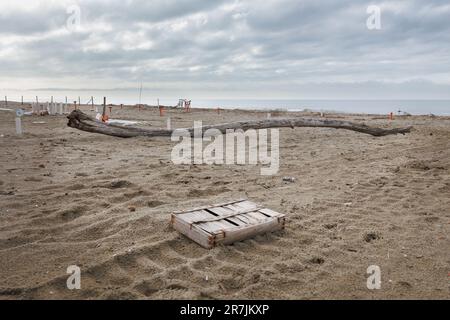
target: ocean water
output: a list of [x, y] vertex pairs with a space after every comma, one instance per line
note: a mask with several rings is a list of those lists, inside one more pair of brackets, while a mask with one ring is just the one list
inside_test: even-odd
[[[331, 111], [351, 113], [387, 114], [391, 112], [398, 113], [399, 111], [417, 115], [421, 114], [450, 115], [450, 100], [313, 100], [291, 99], [264, 100], [262, 99], [212, 99], [188, 98], [192, 100], [192, 108], [217, 108], [217, 107], [230, 109], [234, 108], [268, 110], [269, 109], [283, 109], [291, 111], [297, 111], [307, 109], [318, 111]], [[135, 104], [139, 103], [139, 92], [130, 90], [109, 90], [101, 92], [97, 90], [92, 92], [84, 91], [69, 91], [65, 92], [60, 90], [53, 91], [40, 91], [17, 91], [1, 92], [0, 100], [4, 100], [3, 96], [7, 95], [9, 101], [20, 101], [22, 96], [24, 96], [24, 101], [35, 101], [37, 95], [40, 101], [50, 101], [51, 97], [58, 102], [64, 102], [66, 96], [69, 102], [77, 101], [79, 95], [82, 104], [87, 103], [93, 95], [94, 102], [98, 104], [102, 103], [104, 95], [107, 97], [107, 103], [120, 104]], [[141, 104], [156, 105], [158, 97], [153, 97], [149, 92], [142, 92]], [[176, 105], [178, 102], [178, 97], [163, 97], [158, 99], [161, 105]]]
[[199, 107], [214, 107], [231, 108], [254, 109], [285, 109], [291, 111], [298, 111], [308, 109], [318, 111], [335, 111], [349, 113], [387, 114], [391, 112], [397, 113], [402, 112], [417, 115], [423, 114], [450, 115], [450, 100], [197, 100], [193, 100], [193, 105]]

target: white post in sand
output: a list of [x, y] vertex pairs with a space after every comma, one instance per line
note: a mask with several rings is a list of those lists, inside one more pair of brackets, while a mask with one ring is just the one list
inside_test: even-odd
[[24, 111], [21, 109], [17, 109], [16, 112], [15, 125], [16, 123], [16, 134], [20, 136], [23, 134], [21, 120], [22, 115], [23, 117]]
[[167, 119], [167, 130], [171, 130], [171, 119], [169, 116]]
[[267, 119], [270, 119], [271, 117], [271, 113], [267, 113]]
[[20, 117], [16, 117], [15, 119], [16, 127], [16, 134], [20, 136], [23, 132], [22, 133], [21, 119]]

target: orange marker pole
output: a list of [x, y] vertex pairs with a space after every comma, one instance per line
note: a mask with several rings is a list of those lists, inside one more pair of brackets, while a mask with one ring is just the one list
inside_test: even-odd
[[390, 112], [389, 117], [390, 120], [393, 120], [393, 112]]
[[164, 109], [161, 105], [159, 108], [160, 116], [164, 116]]
[[112, 114], [112, 106], [109, 106], [110, 114]]

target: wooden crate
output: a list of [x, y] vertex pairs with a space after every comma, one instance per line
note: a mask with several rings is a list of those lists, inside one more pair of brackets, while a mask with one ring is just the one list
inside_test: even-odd
[[263, 233], [276, 231], [284, 228], [285, 222], [285, 215], [260, 206], [246, 199], [241, 199], [236, 201], [198, 208], [192, 209], [187, 211], [175, 212], [171, 215], [171, 225], [178, 231], [197, 243], [206, 248], [211, 248], [218, 244], [228, 244], [250, 238]]

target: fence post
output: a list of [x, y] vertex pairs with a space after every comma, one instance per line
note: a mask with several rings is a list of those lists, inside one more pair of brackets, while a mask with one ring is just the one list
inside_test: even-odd
[[20, 136], [20, 134], [21, 136], [23, 132], [22, 130], [21, 119], [20, 117], [16, 117], [15, 119], [16, 127], [16, 134]]
[[106, 117], [105, 119], [106, 111], [106, 97], [104, 97], [103, 102], [103, 107], [102, 118], [102, 122], [106, 122]]

